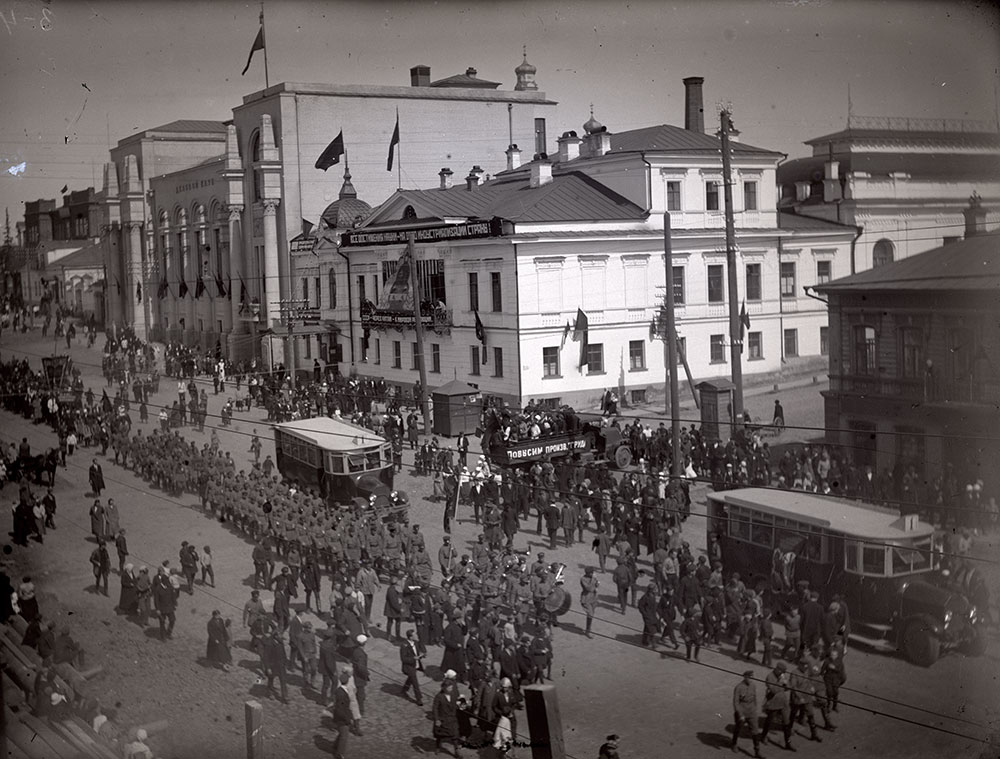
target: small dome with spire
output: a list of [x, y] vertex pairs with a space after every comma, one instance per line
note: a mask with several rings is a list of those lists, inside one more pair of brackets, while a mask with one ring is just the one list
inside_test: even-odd
[[603, 125], [594, 118], [593, 107], [591, 103], [590, 112], [590, 119], [583, 124], [583, 129], [586, 134], [592, 134], [600, 131], [604, 129]]
[[523, 48], [523, 60], [515, 69], [517, 80], [514, 91], [537, 90], [538, 86], [535, 81], [536, 67], [529, 63], [526, 58], [526, 45]]
[[350, 169], [345, 167], [344, 181], [337, 200], [330, 204], [321, 215], [321, 224], [328, 228], [341, 229], [351, 229], [359, 222], [365, 219], [372, 212], [372, 206], [357, 197], [357, 193], [351, 181]]

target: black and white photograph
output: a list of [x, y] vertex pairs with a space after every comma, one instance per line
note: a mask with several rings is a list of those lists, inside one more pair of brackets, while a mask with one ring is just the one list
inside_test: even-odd
[[1000, 759], [1000, 5], [969, 0], [383, 0], [0, 0], [0, 758], [5, 759], [635, 759], [802, 756], [811, 759]]

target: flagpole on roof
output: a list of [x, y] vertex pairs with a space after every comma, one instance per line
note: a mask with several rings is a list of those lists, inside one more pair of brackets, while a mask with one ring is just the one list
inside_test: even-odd
[[[397, 143], [397, 147], [399, 150], [397, 165], [397, 189], [401, 189], [401, 143]], [[396, 112], [396, 127], [398, 130], [399, 120], [398, 106]], [[426, 421], [425, 423], [425, 435], [426, 433]]]
[[268, 58], [266, 42], [266, 31], [264, 19], [264, 2], [261, 0], [261, 8], [259, 16], [264, 45], [263, 46], [264, 54], [265, 76], [265, 88], [269, 88]]

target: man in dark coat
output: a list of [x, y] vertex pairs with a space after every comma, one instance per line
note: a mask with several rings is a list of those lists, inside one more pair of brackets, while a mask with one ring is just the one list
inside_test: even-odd
[[219, 610], [214, 610], [211, 618], [207, 624], [208, 639], [206, 657], [209, 661], [220, 666], [223, 670], [228, 671], [231, 660], [231, 655], [229, 647], [229, 632]]
[[360, 633], [355, 639], [357, 644], [352, 651], [351, 658], [357, 700], [360, 713], [365, 714], [366, 688], [370, 678], [368, 667], [368, 657], [364, 647], [368, 637]]
[[[400, 587], [400, 580], [395, 577], [387, 589], [386, 593], [384, 609], [384, 615], [386, 618], [386, 629], [387, 635], [390, 641], [397, 639], [401, 636], [401, 621], [403, 614], [403, 596]], [[393, 635], [393, 625], [395, 625], [395, 639]]]
[[346, 753], [348, 746], [350, 728], [354, 721], [351, 709], [351, 698], [346, 686], [352, 676], [346, 669], [339, 674], [339, 684], [334, 693], [334, 700], [329, 710], [338, 733], [334, 749], [334, 759], [346, 759]]
[[97, 548], [95, 548], [91, 555], [90, 560], [95, 578], [95, 589], [100, 593], [102, 582], [104, 586], [103, 592], [106, 597], [108, 594], [108, 581], [110, 570], [110, 557], [105, 543], [103, 539], [99, 537]]
[[405, 698], [408, 689], [412, 686], [415, 700], [418, 706], [422, 706], [423, 702], [417, 671], [420, 661], [421, 655], [418, 650], [413, 629], [407, 629], [406, 638], [400, 646], [400, 655], [402, 671], [406, 678], [402, 691]]
[[441, 690], [435, 696], [432, 709], [433, 723], [433, 731], [437, 751], [441, 750], [442, 742], [449, 741], [454, 747], [454, 756], [461, 757], [458, 740], [459, 730], [457, 715], [457, 698], [447, 679], [441, 683]]
[[95, 496], [100, 496], [102, 490], [106, 488], [104, 480], [102, 468], [96, 459], [92, 459], [92, 464], [89, 469], [89, 481], [92, 491]]
[[280, 696], [282, 703], [287, 703], [288, 699], [286, 678], [287, 672], [287, 657], [280, 631], [275, 630], [272, 634], [262, 640], [260, 653], [261, 659], [261, 667], [264, 675], [267, 679], [267, 686], [269, 693], [274, 691], [274, 680], [276, 677], [279, 681], [281, 692]]
[[815, 591], [810, 591], [809, 600], [804, 603], [801, 610], [802, 622], [801, 628], [802, 632], [802, 650], [809, 650], [819, 641], [822, 633], [824, 611], [823, 607], [819, 602], [819, 593]]
[[322, 678], [321, 691], [321, 698], [324, 702], [332, 686], [336, 692], [337, 676], [337, 659], [338, 661], [336, 633], [332, 627], [320, 632], [322, 639], [319, 648], [319, 670]]
[[760, 737], [758, 731], [758, 716], [756, 687], [752, 680], [754, 676], [753, 670], [748, 670], [743, 673], [743, 679], [734, 687], [733, 700], [734, 726], [731, 747], [735, 753], [742, 725], [747, 724], [750, 728], [755, 758], [761, 759], [760, 746]]
[[454, 670], [457, 674], [457, 680], [462, 681], [466, 680], [465, 641], [465, 630], [459, 613], [456, 612], [452, 620], [443, 631], [442, 641], [445, 649], [441, 665], [441, 671]]
[[160, 636], [161, 640], [172, 637], [172, 633], [176, 620], [177, 598], [179, 594], [179, 585], [175, 588], [169, 577], [165, 568], [161, 567], [157, 576], [154, 581], [152, 594], [155, 608], [159, 616]]
[[638, 609], [643, 619], [642, 645], [655, 648], [655, 638], [659, 631], [659, 621], [658, 610], [659, 594], [655, 583], [650, 583], [638, 603]]

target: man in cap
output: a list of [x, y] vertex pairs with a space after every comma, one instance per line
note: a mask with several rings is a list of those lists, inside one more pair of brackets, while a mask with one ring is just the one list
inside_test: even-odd
[[364, 645], [367, 640], [367, 636], [363, 634], [358, 634], [355, 639], [357, 645], [352, 649], [351, 660], [354, 677], [356, 696], [360, 713], [364, 716], [366, 697], [366, 687], [370, 679], [368, 667], [368, 657]]
[[765, 717], [761, 730], [761, 743], [765, 743], [773, 719], [780, 721], [787, 750], [794, 750], [790, 741], [793, 727], [790, 715], [791, 706], [789, 690], [790, 680], [785, 663], [779, 661], [771, 672], [767, 676], [765, 682], [765, 700], [763, 707]]
[[586, 637], [592, 638], [591, 630], [593, 618], [597, 607], [598, 597], [597, 590], [599, 585], [599, 581], [594, 575], [594, 567], [588, 566], [585, 571], [585, 575], [580, 579], [581, 587], [581, 605], [584, 609], [586, 614]]
[[655, 639], [659, 631], [659, 620], [658, 609], [659, 595], [656, 583], [649, 583], [645, 592], [638, 603], [638, 609], [643, 619], [642, 645], [655, 648]]
[[303, 675], [306, 682], [306, 686], [311, 689], [314, 687], [314, 682], [317, 671], [318, 661], [318, 652], [317, 645], [312, 623], [309, 621], [304, 621], [302, 627], [302, 631], [298, 643], [299, 651], [303, 664]]
[[754, 674], [753, 670], [743, 671], [743, 679], [734, 687], [733, 700], [734, 726], [731, 746], [732, 752], [737, 752], [737, 745], [743, 723], [749, 726], [754, 749], [754, 755], [757, 759], [761, 758], [757, 721], [758, 719], [756, 688], [752, 680]]
[[450, 535], [445, 535], [443, 539], [443, 544], [439, 550], [438, 557], [441, 573], [443, 578], [449, 578], [453, 573], [458, 554], [457, 551], [452, 544]]
[[402, 671], [407, 678], [402, 688], [402, 693], [405, 698], [408, 689], [412, 686], [415, 700], [418, 706], [422, 706], [422, 695], [417, 672], [423, 655], [419, 651], [413, 628], [406, 630], [406, 637], [400, 647], [400, 655]]
[[350, 728], [354, 721], [351, 705], [351, 698], [348, 686], [351, 676], [350, 672], [344, 670], [339, 673], [339, 685], [334, 692], [332, 704], [328, 707], [328, 711], [338, 732], [334, 748], [334, 759], [346, 759], [346, 752], [348, 747]]
[[269, 693], [274, 692], [274, 678], [278, 679], [280, 686], [280, 697], [283, 704], [288, 702], [286, 677], [287, 671], [287, 657], [280, 631], [274, 630], [271, 634], [263, 639], [261, 643], [261, 667], [264, 675], [267, 679], [267, 688]]

